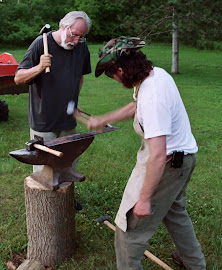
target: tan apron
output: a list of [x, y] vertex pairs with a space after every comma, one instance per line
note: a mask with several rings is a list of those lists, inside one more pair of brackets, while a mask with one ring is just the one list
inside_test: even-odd
[[147, 169], [147, 164], [150, 152], [148, 141], [144, 139], [144, 134], [137, 118], [137, 114], [135, 114], [133, 126], [135, 131], [142, 139], [141, 147], [140, 148], [137, 154], [137, 161], [125, 188], [121, 203], [116, 217], [115, 222], [118, 227], [125, 232], [127, 229], [127, 219], [126, 215], [129, 210], [134, 207], [135, 203], [138, 201], [145, 178]]

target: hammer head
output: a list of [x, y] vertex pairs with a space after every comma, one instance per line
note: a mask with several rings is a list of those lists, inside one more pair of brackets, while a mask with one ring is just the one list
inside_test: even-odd
[[31, 140], [25, 143], [26, 149], [26, 150], [31, 151], [32, 151], [36, 148], [34, 148], [34, 144], [42, 144], [43, 146], [44, 142], [44, 141], [42, 137], [35, 135], [33, 140]]
[[50, 27], [51, 28], [49, 24], [44, 24], [46, 25], [41, 28], [43, 29], [41, 29], [39, 34], [42, 35], [44, 33], [46, 33], [50, 31]]
[[97, 219], [97, 223], [101, 223], [100, 224], [107, 220], [107, 221], [111, 221], [111, 216], [102, 216]]
[[67, 115], [72, 115], [74, 113], [75, 107], [75, 102], [72, 100], [71, 99], [68, 103], [66, 111]]

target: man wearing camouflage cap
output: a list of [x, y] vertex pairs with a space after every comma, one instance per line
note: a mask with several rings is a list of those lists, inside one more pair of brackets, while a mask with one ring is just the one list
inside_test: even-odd
[[116, 226], [115, 245], [117, 260], [117, 266], [119, 270], [131, 270], [142, 269], [141, 259], [150, 239], [154, 234], [162, 220], [169, 233], [177, 249], [173, 254], [175, 259], [180, 260], [188, 270], [202, 270], [206, 269], [205, 259], [193, 228], [192, 222], [186, 210], [186, 188], [190, 179], [196, 163], [195, 154], [198, 150], [195, 139], [192, 134], [189, 119], [176, 85], [172, 77], [164, 70], [154, 66], [139, 49], [144, 46], [145, 42], [137, 38], [128, 38], [122, 37], [109, 41], [100, 53], [100, 59], [96, 67], [95, 76], [99, 76], [103, 73], [121, 83], [128, 88], [134, 88], [134, 101], [120, 109], [99, 117], [92, 117], [88, 124], [88, 129], [101, 130], [108, 122], [113, 123], [134, 117], [134, 128], [136, 132], [142, 139], [142, 144], [137, 155], [137, 161], [125, 189], [119, 210], [115, 220]]

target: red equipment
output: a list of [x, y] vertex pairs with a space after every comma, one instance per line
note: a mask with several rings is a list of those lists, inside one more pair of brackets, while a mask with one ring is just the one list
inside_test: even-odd
[[17, 86], [14, 82], [14, 78], [15, 72], [18, 66], [18, 64], [12, 54], [8, 53], [4, 53], [0, 55], [0, 95], [9, 94], [14, 94], [27, 93], [28, 91], [28, 87], [27, 85], [23, 85]]
[[[28, 91], [28, 85], [21, 85], [17, 86], [14, 82], [14, 78], [15, 72], [18, 66], [18, 64], [12, 54], [6, 53], [4, 53], [0, 55], [0, 95], [10, 94], [15, 95], [13, 94], [27, 93]], [[2, 100], [0, 100], [0, 122], [3, 121], [7, 121], [8, 117], [8, 105]]]
[[4, 53], [0, 55], [0, 77], [5, 76], [14, 75], [16, 70], [18, 66], [18, 64], [16, 60], [15, 59], [12, 54], [6, 53]]

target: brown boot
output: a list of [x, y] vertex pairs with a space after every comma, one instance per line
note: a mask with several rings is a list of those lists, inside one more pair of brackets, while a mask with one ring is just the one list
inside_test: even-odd
[[177, 250], [172, 253], [172, 257], [175, 262], [181, 266], [184, 266], [183, 262], [179, 255], [178, 251]]

